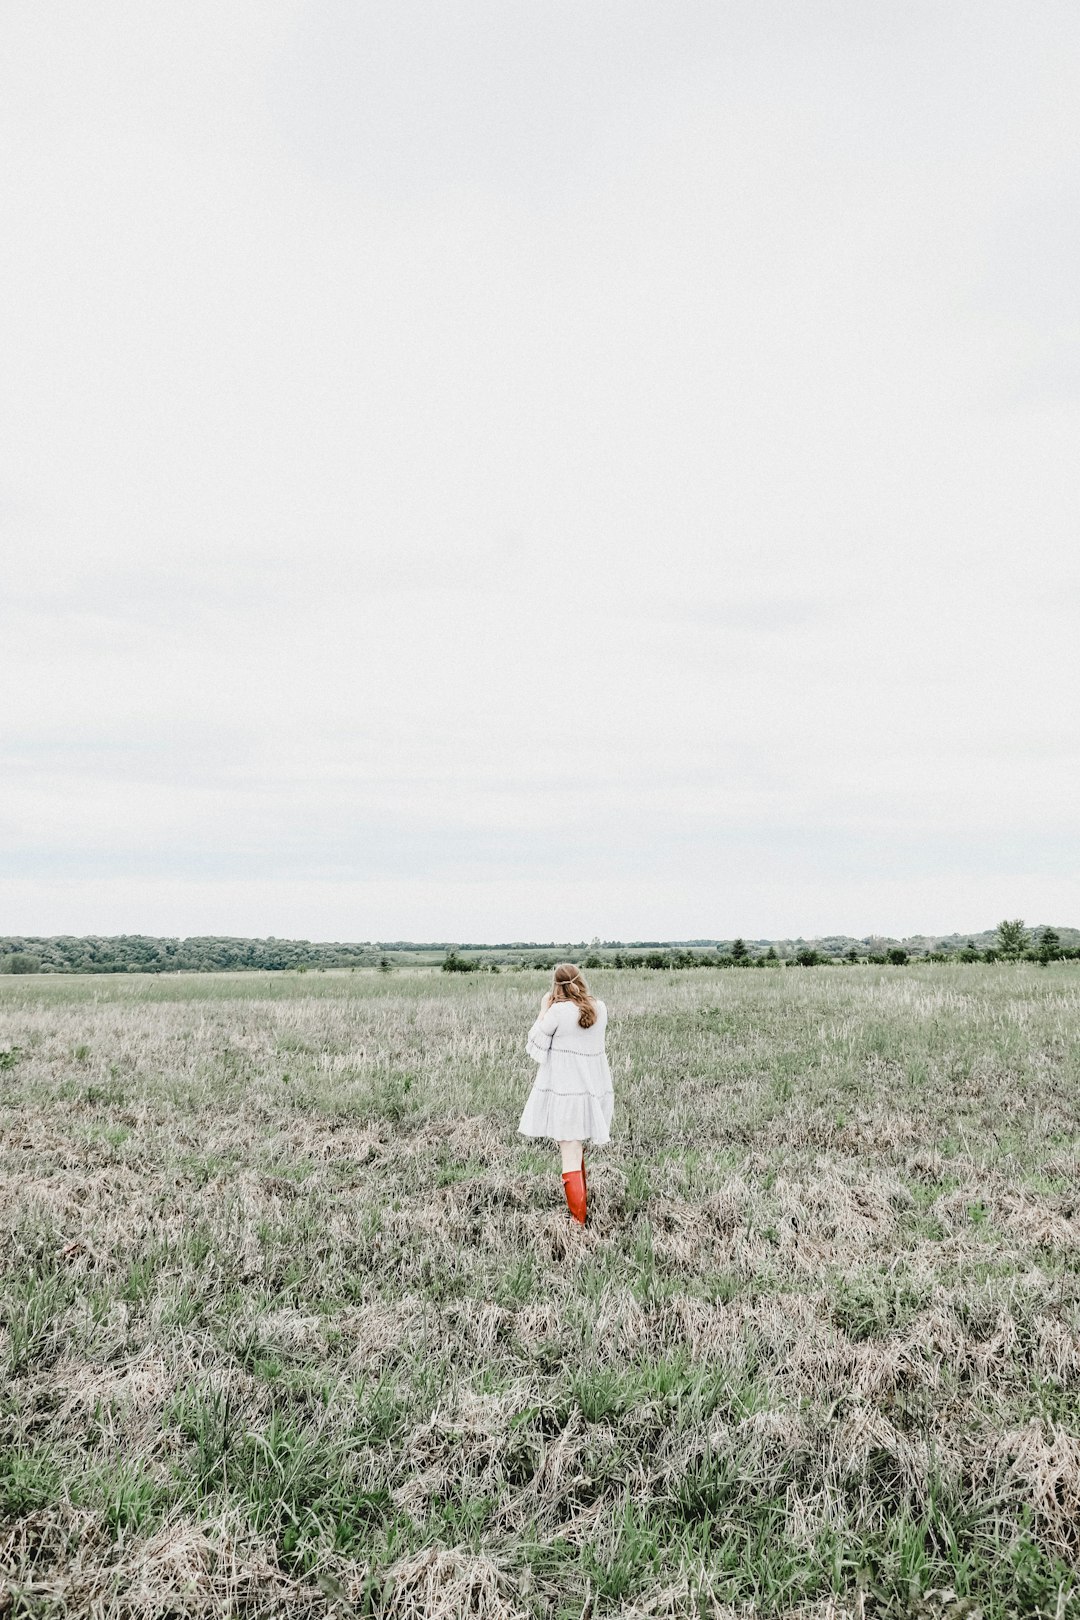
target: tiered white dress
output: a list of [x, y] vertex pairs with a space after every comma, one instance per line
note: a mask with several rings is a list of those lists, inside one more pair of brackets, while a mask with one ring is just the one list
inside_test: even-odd
[[523, 1135], [561, 1140], [589, 1140], [599, 1146], [609, 1142], [614, 1103], [612, 1080], [605, 1049], [606, 1004], [596, 1000], [596, 1021], [587, 1029], [580, 1028], [578, 1005], [569, 1001], [557, 1002], [541, 1013], [527, 1035], [527, 1050], [539, 1066], [517, 1130]]

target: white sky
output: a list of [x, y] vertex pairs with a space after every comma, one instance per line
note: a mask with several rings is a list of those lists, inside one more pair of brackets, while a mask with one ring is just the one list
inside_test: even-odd
[[89, 6], [7, 0], [0, 26], [0, 932], [270, 933], [321, 938], [564, 939], [896, 933], [991, 926], [1004, 915], [1080, 925], [1078, 715], [1080, 324], [1080, 8], [1053, 0], [654, 0], [97, 0]]

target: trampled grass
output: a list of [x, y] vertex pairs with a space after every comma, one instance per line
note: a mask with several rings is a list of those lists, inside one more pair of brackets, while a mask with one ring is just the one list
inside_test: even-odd
[[319, 1615], [523, 1617], [777, 1615], [1080, 1616], [1080, 970], [1066, 965], [592, 974], [612, 1013], [609, 1048], [617, 1095], [614, 1143], [589, 1157], [590, 1227], [568, 1225], [554, 1151], [515, 1135], [533, 1069], [522, 1044], [547, 976], [419, 973], [1, 980], [0, 1564], [11, 1616]]

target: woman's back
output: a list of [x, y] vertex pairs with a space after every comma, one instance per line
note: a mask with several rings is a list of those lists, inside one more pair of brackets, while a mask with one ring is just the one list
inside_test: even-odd
[[595, 1020], [587, 1029], [580, 1026], [580, 1007], [573, 1001], [555, 1002], [538, 1021], [541, 1027], [548, 1026], [552, 1037], [551, 1051], [576, 1051], [586, 1055], [593, 1055], [603, 1051], [607, 1016], [606, 1006], [600, 999], [594, 999]]
[[605, 1049], [607, 1011], [605, 1003], [592, 995], [577, 966], [564, 962], [555, 966], [551, 991], [543, 999], [539, 1013], [526, 1038], [526, 1048], [539, 1067], [519, 1123], [518, 1132], [529, 1137], [547, 1137], [558, 1143], [563, 1158], [563, 1183], [570, 1215], [584, 1225], [587, 1203], [584, 1149], [586, 1141], [601, 1146], [609, 1141], [614, 1102], [612, 1080]]

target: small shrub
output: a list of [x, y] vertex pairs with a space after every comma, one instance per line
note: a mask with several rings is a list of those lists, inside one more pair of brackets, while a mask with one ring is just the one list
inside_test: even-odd
[[29, 953], [19, 952], [14, 952], [0, 958], [0, 971], [12, 974], [37, 974], [41, 969], [41, 959]]

